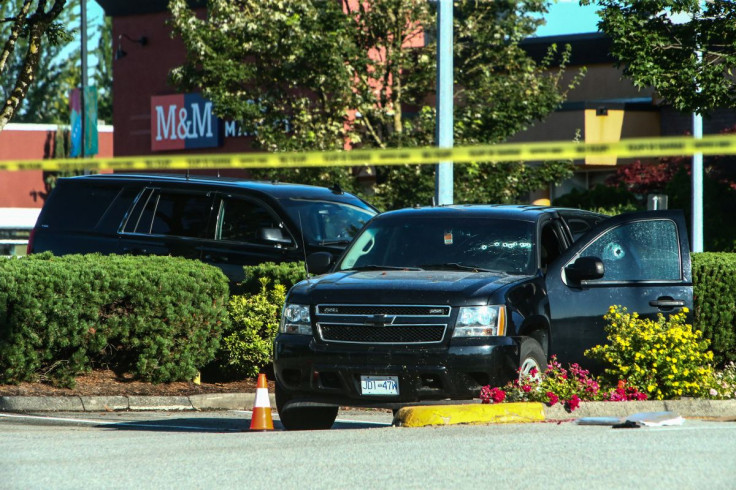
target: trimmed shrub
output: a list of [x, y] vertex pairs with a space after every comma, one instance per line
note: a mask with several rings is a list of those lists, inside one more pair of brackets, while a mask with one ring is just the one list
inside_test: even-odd
[[244, 377], [254, 377], [262, 372], [263, 368], [271, 364], [273, 357], [273, 341], [277, 333], [282, 309], [285, 300], [286, 290], [282, 284], [276, 284], [272, 289], [268, 289], [268, 279], [261, 277], [261, 291], [254, 295], [233, 296], [230, 300], [228, 308], [231, 320], [230, 329], [224, 333], [221, 349], [218, 355], [221, 370], [227, 373], [227, 378]]
[[76, 375], [97, 366], [107, 366], [119, 374], [128, 373], [145, 381], [162, 382], [192, 379], [200, 367], [213, 358], [223, 329], [229, 322], [226, 307], [228, 296], [228, 281], [219, 269], [196, 261], [170, 257], [137, 257], [93, 254], [55, 257], [50, 254], [40, 254], [18, 259], [0, 259], [0, 382], [9, 383], [47, 379], [61, 385], [72, 386]]
[[307, 278], [306, 271], [305, 262], [288, 262], [280, 263], [266, 262], [261, 264], [252, 266], [244, 266], [244, 280], [241, 284], [244, 293], [257, 294], [262, 290], [262, 279], [267, 279], [270, 289], [279, 284], [283, 285], [287, 290], [300, 281]]
[[692, 254], [692, 266], [694, 289], [694, 324], [703, 334], [704, 338], [709, 340], [716, 364], [720, 367], [730, 361], [736, 361], [736, 254], [730, 253], [717, 253], [707, 252], [703, 253]]
[[245, 280], [240, 285], [241, 294], [233, 294], [229, 304], [229, 311], [232, 322], [223, 335], [223, 342], [212, 363], [205, 367], [204, 374], [207, 378], [228, 380], [256, 375], [264, 369], [269, 369], [273, 359], [272, 344], [277, 332], [286, 292], [293, 285], [306, 278], [304, 262], [275, 263], [268, 262], [262, 264], [244, 267]]

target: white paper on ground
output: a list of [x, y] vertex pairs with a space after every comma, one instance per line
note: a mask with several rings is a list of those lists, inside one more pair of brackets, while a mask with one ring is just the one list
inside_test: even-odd
[[671, 411], [667, 411], [663, 412], [645, 412], [634, 414], [625, 418], [625, 421], [639, 424], [640, 425], [653, 427], [662, 426], [669, 426], [682, 425], [685, 420], [684, 418]]

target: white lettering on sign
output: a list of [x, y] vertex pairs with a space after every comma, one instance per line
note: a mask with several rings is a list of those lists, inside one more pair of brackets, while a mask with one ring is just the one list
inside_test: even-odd
[[196, 138], [197, 137], [212, 137], [212, 127], [211, 122], [212, 102], [206, 102], [204, 105], [204, 109], [200, 117], [200, 106], [197, 104], [191, 104], [192, 118], [192, 132], [190, 137]]
[[[163, 139], [176, 139], [176, 134], [173, 129], [175, 124], [175, 115], [176, 105], [169, 105], [168, 116], [164, 117], [164, 110], [163, 106], [155, 106], [156, 111], [157, 129], [156, 141], [160, 141]], [[170, 132], [172, 136], [168, 136]]]
[[186, 107], [179, 108], [177, 117], [177, 106], [172, 104], [167, 107], [160, 105], [155, 105], [156, 117], [156, 141], [167, 140], [209, 138], [213, 137], [212, 120], [212, 102], [206, 101], [202, 109], [201, 104], [191, 103], [189, 111]]
[[233, 121], [225, 121], [225, 130], [224, 135], [226, 138], [233, 137], [245, 137], [252, 136], [255, 134], [244, 130], [240, 123]]

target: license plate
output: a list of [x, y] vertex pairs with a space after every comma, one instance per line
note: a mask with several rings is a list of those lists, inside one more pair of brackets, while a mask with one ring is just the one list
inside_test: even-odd
[[399, 395], [398, 376], [361, 376], [361, 394], [366, 395]]

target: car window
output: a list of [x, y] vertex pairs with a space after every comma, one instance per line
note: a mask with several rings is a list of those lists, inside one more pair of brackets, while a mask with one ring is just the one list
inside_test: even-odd
[[317, 245], [344, 244], [350, 241], [377, 212], [369, 208], [338, 201], [316, 200], [291, 198], [282, 200], [281, 202], [292, 221], [298, 224], [303, 231], [305, 240], [308, 244]]
[[419, 268], [427, 270], [452, 270], [464, 267], [515, 274], [532, 273], [536, 267], [533, 242], [535, 224], [523, 221], [476, 218], [461, 218], [449, 220], [444, 217], [438, 218], [389, 219], [372, 221], [350, 247], [337, 270], [344, 270], [364, 267]]
[[212, 198], [206, 194], [194, 194], [161, 190], [148, 190], [139, 199], [133, 212], [125, 227], [124, 232], [148, 234], [200, 238], [208, 238], [208, 224], [212, 203]]
[[672, 220], [648, 220], [628, 223], [609, 230], [594, 241], [581, 252], [581, 256], [594, 256], [600, 258], [604, 265], [604, 277], [596, 281], [679, 280], [681, 268], [679, 243], [676, 225]]
[[224, 197], [220, 209], [220, 225], [217, 238], [223, 240], [265, 244], [280, 244], [284, 246], [294, 246], [294, 241], [289, 233], [283, 226], [282, 220], [272, 211], [261, 203], [252, 200], [232, 197]]
[[55, 230], [59, 231], [74, 230], [88, 230], [96, 228], [110, 206], [121, 191], [121, 186], [113, 184], [102, 184], [91, 186], [75, 182], [63, 182], [53, 193], [49, 205], [44, 207], [40, 222], [44, 224], [52, 223]]

